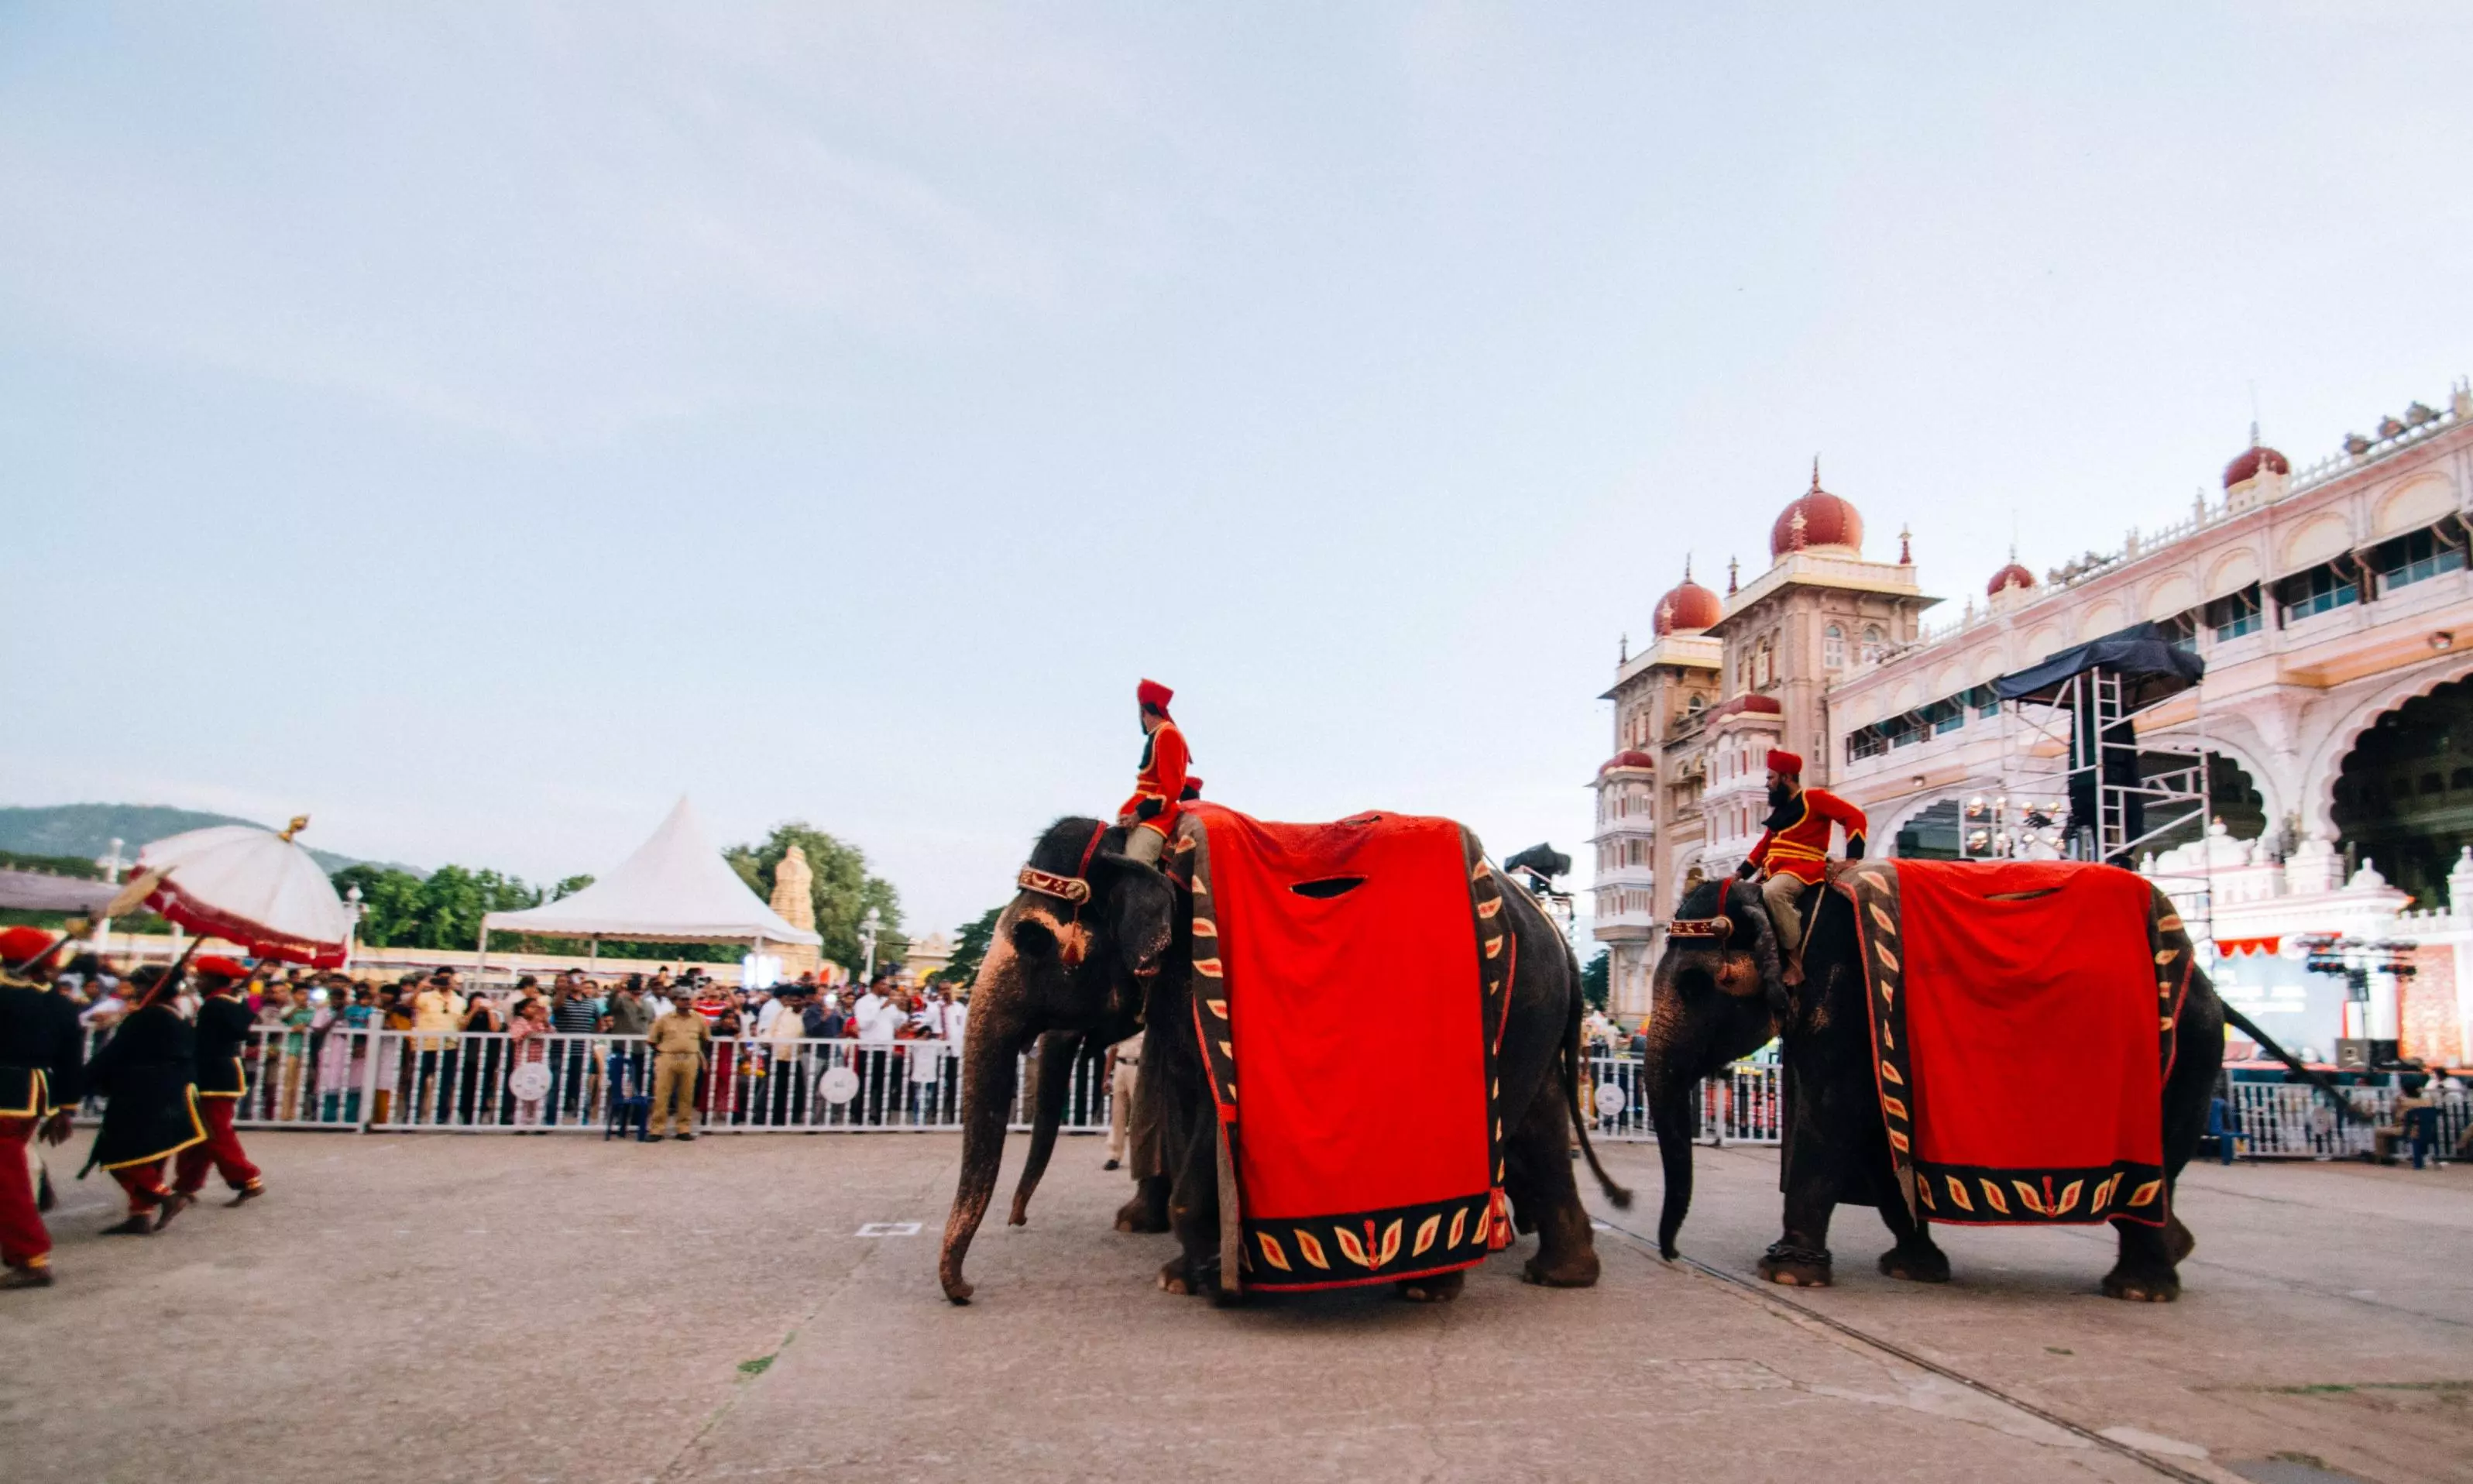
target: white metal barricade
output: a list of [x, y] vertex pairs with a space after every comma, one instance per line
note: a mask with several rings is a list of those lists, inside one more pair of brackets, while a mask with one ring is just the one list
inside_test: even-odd
[[[1731, 1143], [1776, 1144], [1780, 1140], [1778, 1066], [1742, 1063], [1702, 1082], [1693, 1100], [1695, 1140], [1720, 1146]], [[1639, 1057], [1631, 1054], [1598, 1052], [1585, 1059], [1586, 1079], [1580, 1090], [1582, 1107], [1594, 1114], [1590, 1122], [1591, 1138], [1608, 1142], [1654, 1140]]]

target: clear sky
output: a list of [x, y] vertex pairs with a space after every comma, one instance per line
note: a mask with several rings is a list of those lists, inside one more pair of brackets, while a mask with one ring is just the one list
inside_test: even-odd
[[1580, 856], [1620, 634], [1638, 642], [1690, 550], [1704, 581], [1765, 565], [1765, 528], [1820, 454], [1825, 482], [1862, 509], [1877, 557], [1907, 522], [1930, 591], [1978, 592], [2016, 531], [2037, 569], [2183, 515], [2260, 418], [2297, 465], [2473, 368], [2473, 7], [2370, 3], [2075, 6], [952, 6], [0, 5], [0, 661], [15, 712], [0, 742], [0, 802], [151, 802], [316, 820], [312, 841], [349, 853], [560, 875], [612, 865], [686, 792], [726, 841], [797, 816], [860, 843], [903, 891], [914, 930], [951, 925], [1004, 898], [1026, 842], [1052, 816], [1112, 809], [1131, 781], [1136, 679], [1169, 682], [1212, 797], [1272, 818], [1330, 818], [1372, 806], [1456, 815], [1502, 853], [1544, 837]]

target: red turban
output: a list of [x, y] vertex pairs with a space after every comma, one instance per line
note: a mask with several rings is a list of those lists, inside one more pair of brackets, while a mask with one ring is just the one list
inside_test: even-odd
[[35, 926], [15, 925], [0, 930], [0, 960], [13, 966], [35, 959], [53, 947], [60, 935]]
[[1138, 700], [1142, 707], [1166, 715], [1173, 693], [1170, 688], [1154, 681], [1143, 679], [1138, 686]]
[[247, 979], [251, 970], [235, 960], [222, 955], [206, 955], [197, 959], [194, 964], [195, 971], [202, 976], [214, 976], [233, 980]]
[[1765, 765], [1768, 771], [1791, 777], [1799, 777], [1803, 769], [1803, 758], [1798, 754], [1782, 750], [1771, 749], [1766, 753]]

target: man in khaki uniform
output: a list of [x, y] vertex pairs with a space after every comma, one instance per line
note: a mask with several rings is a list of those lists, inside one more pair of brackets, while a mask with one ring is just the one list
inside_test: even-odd
[[712, 1034], [709, 1022], [694, 1013], [674, 1013], [655, 1020], [646, 1033], [647, 1045], [655, 1060], [654, 1089], [648, 1115], [648, 1138], [657, 1139], [663, 1136], [665, 1124], [675, 1121], [677, 1140], [693, 1139], [694, 1093], [698, 1071], [704, 1064]]

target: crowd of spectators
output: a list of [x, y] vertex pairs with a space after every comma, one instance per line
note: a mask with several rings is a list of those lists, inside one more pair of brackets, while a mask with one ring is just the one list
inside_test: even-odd
[[[967, 994], [900, 984], [887, 973], [861, 991], [820, 983], [813, 974], [755, 992], [724, 984], [696, 969], [599, 976], [569, 969], [549, 979], [527, 973], [509, 986], [469, 986], [456, 970], [442, 969], [387, 980], [272, 966], [246, 989], [245, 1000], [262, 1029], [250, 1069], [250, 1116], [276, 1120], [359, 1123], [364, 1091], [374, 1100], [367, 1115], [376, 1125], [500, 1123], [527, 1129], [598, 1119], [609, 1095], [638, 1089], [641, 1041], [662, 1017], [694, 1014], [710, 1025], [712, 1048], [697, 1081], [695, 1107], [706, 1122], [805, 1123], [850, 1102], [850, 1118], [870, 1122], [948, 1121], [958, 1098], [957, 1057], [967, 1027]], [[75, 959], [57, 980], [99, 1042], [133, 1005], [115, 968], [89, 954]], [[823, 1089], [825, 1072], [845, 1065], [859, 1081], [854, 1095], [831, 1100]], [[404, 1032], [391, 1039], [342, 1033], [369, 1031]]]

